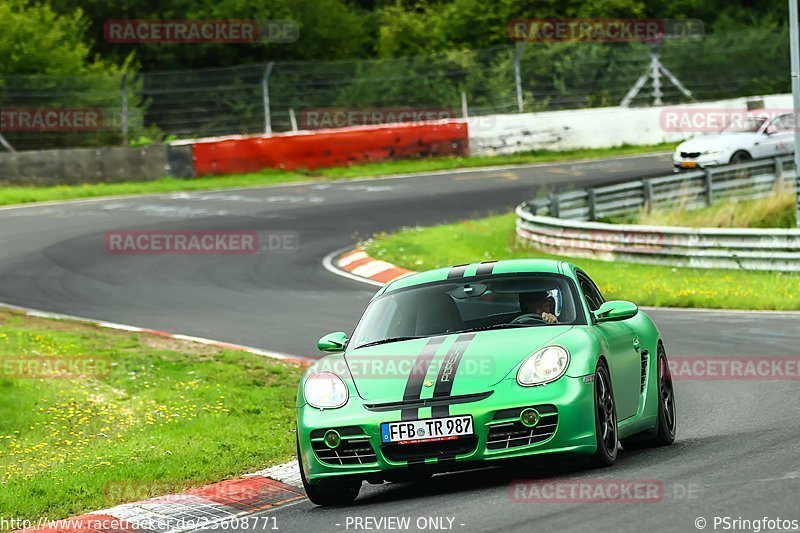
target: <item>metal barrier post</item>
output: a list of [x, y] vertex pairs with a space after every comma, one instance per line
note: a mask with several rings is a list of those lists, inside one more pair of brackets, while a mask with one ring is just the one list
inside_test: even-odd
[[705, 182], [706, 204], [710, 207], [713, 202], [713, 179], [712, 172], [711, 168], [706, 167], [704, 170]]
[[588, 212], [588, 218], [591, 222], [596, 220], [596, 194], [595, 190], [591, 188], [587, 190]]
[[560, 199], [558, 195], [553, 195], [550, 199], [550, 216], [556, 218], [560, 218]]
[[7, 150], [9, 152], [14, 154], [15, 150], [11, 144], [0, 134], [0, 146], [1, 146]]
[[127, 91], [127, 74], [123, 72], [121, 80], [121, 117], [122, 139], [122, 144], [127, 147], [128, 144], [128, 114]]
[[774, 157], [776, 184], [782, 184], [783, 178], [783, 163], [780, 157]]
[[521, 69], [520, 64], [521, 56], [524, 44], [523, 42], [517, 42], [514, 60], [515, 83], [518, 112], [523, 113], [524, 112], [523, 99], [523, 95], [521, 83]]
[[273, 62], [269, 62], [266, 67], [262, 80], [262, 93], [264, 113], [264, 134], [272, 134], [270, 108], [269, 89], [268, 80], [274, 64]]
[[[800, 111], [800, 31], [798, 28], [798, 5], [797, 0], [789, 0], [790, 48], [792, 93], [793, 97], [793, 111], [795, 117]], [[800, 149], [800, 128], [796, 127], [794, 133], [794, 141], [795, 145], [794, 156], [795, 169], [794, 171], [796, 187], [796, 203], [797, 227], [800, 228]]]
[[643, 198], [645, 206], [646, 211], [648, 214], [651, 213], [653, 204], [653, 188], [651, 180], [643, 180]]

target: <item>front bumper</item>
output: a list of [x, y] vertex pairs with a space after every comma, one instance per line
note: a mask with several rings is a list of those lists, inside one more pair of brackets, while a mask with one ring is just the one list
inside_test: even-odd
[[[361, 398], [353, 398], [342, 408], [322, 411], [306, 405], [298, 409], [298, 438], [306, 477], [311, 483], [341, 476], [360, 477], [367, 479], [392, 479], [393, 475], [416, 469], [447, 471], [479, 466], [483, 464], [549, 453], [593, 454], [596, 450], [594, 407], [594, 384], [583, 377], [574, 378], [565, 376], [552, 383], [535, 387], [520, 387], [513, 378], [500, 382], [489, 397], [477, 401], [450, 405], [448, 415], [473, 415], [475, 436], [469, 444], [463, 439], [460, 447], [454, 445], [455, 441], [443, 441], [438, 454], [410, 460], [398, 459], [391, 446], [381, 444], [380, 423], [401, 421], [400, 410], [374, 412], [366, 409]], [[516, 409], [536, 406], [555, 406], [557, 417], [556, 429], [544, 439], [514, 441], [514, 445], [498, 448], [497, 438], [498, 428], [493, 433], [493, 445], [487, 446], [490, 428], [509, 423]], [[320, 434], [327, 430], [349, 428], [342, 432], [343, 443], [349, 438], [358, 444], [346, 449], [353, 450], [358, 462], [354, 464], [333, 464], [334, 459], [320, 460]], [[419, 408], [419, 419], [432, 418], [431, 407]], [[543, 412], [537, 427], [545, 423], [552, 415]], [[312, 432], [318, 452], [312, 445]], [[336, 454], [321, 454], [329, 457]]]
[[700, 169], [708, 167], [727, 164], [730, 158], [730, 154], [726, 153], [722, 153], [714, 155], [702, 155], [692, 158], [684, 158], [677, 154], [673, 154], [673, 170], [675, 173], [683, 171], [688, 171]]

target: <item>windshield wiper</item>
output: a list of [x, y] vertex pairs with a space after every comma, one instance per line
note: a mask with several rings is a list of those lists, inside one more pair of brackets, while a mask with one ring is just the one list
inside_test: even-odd
[[536, 327], [544, 324], [517, 324], [505, 323], [503, 324], [498, 324], [487, 326], [476, 327], [454, 332], [452, 333], [462, 333], [488, 330], [499, 329], [525, 327]]
[[356, 349], [366, 347], [378, 345], [388, 343], [423, 338], [426, 336], [397, 336], [369, 342], [358, 346], [357, 345]]

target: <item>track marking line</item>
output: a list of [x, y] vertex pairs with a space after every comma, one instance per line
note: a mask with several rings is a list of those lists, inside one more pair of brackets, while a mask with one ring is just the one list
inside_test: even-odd
[[312, 364], [316, 359], [310, 357], [267, 350], [210, 339], [179, 334], [162, 331], [130, 325], [97, 320], [89, 318], [46, 311], [0, 302], [0, 308], [20, 312], [28, 316], [50, 319], [74, 321], [102, 328], [154, 335], [227, 349], [246, 352], [265, 357], [305, 366]]

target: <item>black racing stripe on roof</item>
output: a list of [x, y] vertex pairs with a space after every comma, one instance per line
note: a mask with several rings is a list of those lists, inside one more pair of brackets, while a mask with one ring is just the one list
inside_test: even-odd
[[452, 269], [448, 272], [447, 279], [451, 279], [463, 277], [467, 268], [470, 264], [465, 264], [461, 265], [457, 265], [451, 268]]
[[494, 261], [490, 261], [482, 262], [478, 267], [476, 273], [477, 276], [484, 275], [488, 275], [492, 273], [494, 267], [497, 262], [495, 259]]

